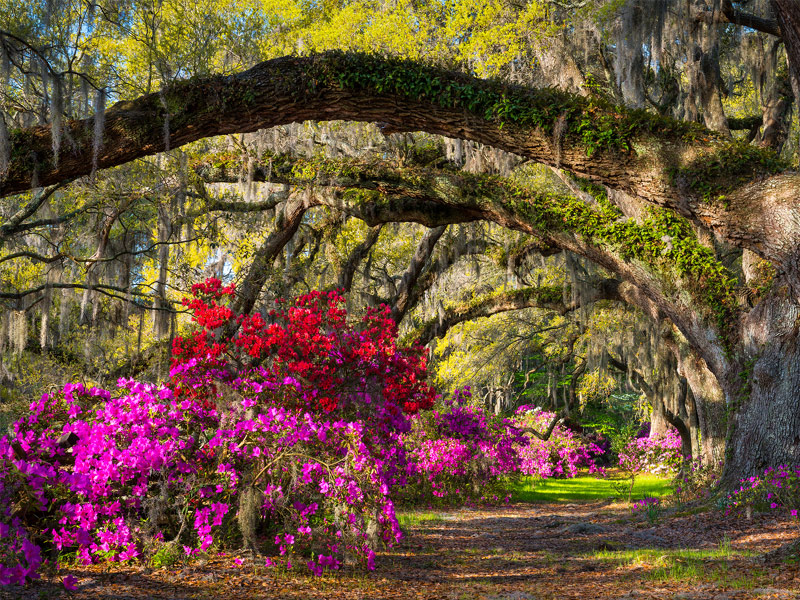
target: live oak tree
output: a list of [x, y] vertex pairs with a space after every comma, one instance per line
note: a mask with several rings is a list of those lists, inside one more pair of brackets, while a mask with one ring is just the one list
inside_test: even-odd
[[[800, 332], [800, 221], [796, 191], [798, 176], [774, 151], [786, 140], [786, 93], [765, 104], [759, 146], [732, 138], [720, 99], [721, 84], [712, 59], [718, 50], [712, 42], [698, 47], [697, 98], [706, 127], [696, 123], [697, 103], [680, 108], [689, 121], [672, 120], [676, 101], [668, 102], [671, 82], [662, 79], [657, 86], [618, 86], [619, 100], [656, 108], [658, 113], [620, 108], [602, 93], [586, 94], [586, 74], [575, 63], [575, 93], [490, 81], [424, 64], [353, 53], [334, 53], [273, 59], [239, 73], [179, 80], [171, 68], [158, 73], [161, 90], [122, 101], [92, 117], [9, 127], [0, 193], [5, 197], [38, 186], [52, 186], [210, 136], [253, 131], [294, 122], [344, 120], [377, 123], [383, 133], [420, 131], [491, 146], [576, 176], [577, 195], [543, 194], [523, 180], [464, 173], [445, 168], [399, 168], [395, 165], [326, 161], [263, 165], [262, 178], [297, 189], [283, 202], [283, 224], [255, 254], [241, 302], [252, 302], [263, 284], [260, 273], [301, 226], [304, 213], [316, 205], [330, 205], [377, 227], [386, 222], [413, 221], [432, 228], [484, 219], [524, 233], [545, 247], [566, 250], [601, 266], [623, 284], [624, 299], [658, 320], [671, 322], [680, 334], [674, 354], [692, 392], [709, 459], [727, 451], [725, 485], [767, 466], [800, 462], [800, 356], [797, 345]], [[691, 16], [707, 28], [721, 21], [751, 27], [780, 38], [786, 50], [788, 83], [797, 97], [800, 58], [798, 6], [788, 0], [771, 1], [776, 20], [755, 18], [730, 1]], [[741, 251], [742, 277], [722, 258], [728, 248]], [[635, 96], [641, 90], [660, 92], [661, 101]], [[655, 77], [667, 77], [663, 71], [629, 70]], [[641, 58], [641, 38], [631, 58], [634, 63]], [[103, 107], [104, 90], [95, 93], [97, 108]], [[3, 224], [16, 227], [33, 215], [22, 212], [18, 223]], [[164, 245], [169, 236], [165, 231], [157, 241]]]

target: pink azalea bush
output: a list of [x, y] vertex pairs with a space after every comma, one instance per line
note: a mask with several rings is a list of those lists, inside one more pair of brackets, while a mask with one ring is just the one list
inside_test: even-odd
[[777, 468], [767, 468], [761, 476], [755, 476], [741, 480], [739, 489], [730, 494], [727, 499], [727, 511], [732, 512], [740, 512], [745, 510], [772, 511], [797, 519], [800, 508], [800, 467], [781, 466]]
[[417, 502], [437, 500], [448, 503], [469, 501], [480, 502], [495, 502], [508, 497], [504, 491], [510, 478], [518, 475], [520, 464], [519, 448], [528, 442], [512, 420], [499, 417], [472, 403], [469, 386], [456, 391], [439, 409], [426, 414], [420, 413], [412, 419], [413, 429], [403, 440], [411, 461], [409, 482], [403, 492], [403, 498]]
[[[237, 536], [245, 546], [273, 554], [272, 562], [288, 566], [296, 555], [317, 575], [352, 559], [374, 569], [375, 545], [395, 543], [401, 535], [390, 494], [392, 487], [403, 484], [410, 469], [400, 437], [410, 429], [409, 415], [433, 404], [434, 392], [426, 383], [423, 352], [396, 346], [396, 329], [384, 310], [369, 313], [359, 329], [348, 326], [339, 295], [311, 293], [268, 317], [234, 315], [224, 302], [234, 292], [213, 279], [195, 287], [195, 298], [187, 302], [201, 327], [188, 339], [176, 338], [171, 380], [160, 386], [122, 379], [114, 392], [73, 383], [31, 405], [29, 415], [15, 424], [13, 435], [0, 438], [0, 584], [16, 584], [35, 577], [49, 556], [74, 552], [80, 562], [132, 560], [142, 554], [150, 542], [161, 537], [192, 555]], [[233, 340], [221, 340], [218, 333], [235, 319], [240, 331]]]
[[510, 499], [506, 491], [513, 480], [523, 476], [539, 478], [562, 477], [575, 477], [581, 468], [589, 468], [590, 472], [599, 472], [594, 459], [603, 452], [596, 444], [582, 440], [574, 432], [556, 425], [548, 440], [540, 440], [525, 429], [545, 430], [553, 417], [551, 413], [527, 406], [520, 407], [512, 418], [499, 417], [472, 403], [469, 388], [459, 390], [437, 410], [414, 416], [412, 432], [404, 439], [412, 464], [408, 485], [403, 492], [406, 499], [452, 503], [468, 501], [484, 503]]
[[705, 462], [696, 458], [684, 462], [674, 479], [674, 493], [681, 502], [705, 501], [711, 497], [719, 481], [724, 463], [720, 461], [716, 462]]
[[[599, 472], [594, 459], [604, 451], [594, 443], [582, 441], [573, 431], [556, 424], [548, 440], [542, 440], [530, 433], [526, 434], [529, 443], [520, 446], [519, 450], [521, 462], [520, 469], [523, 474], [537, 478], [563, 477], [574, 478], [582, 468], [588, 468], [591, 473]], [[539, 432], [545, 432], [554, 417], [554, 413], [541, 410], [535, 407], [524, 405], [517, 409], [514, 421], [518, 427], [533, 429]]]
[[665, 475], [675, 475], [678, 471], [683, 460], [681, 449], [681, 439], [676, 429], [670, 428], [664, 435], [653, 437], [642, 437], [631, 440], [619, 453], [619, 465], [622, 470], [633, 474], [643, 472]]

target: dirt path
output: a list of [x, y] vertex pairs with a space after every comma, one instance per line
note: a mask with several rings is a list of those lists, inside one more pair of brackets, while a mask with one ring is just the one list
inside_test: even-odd
[[[136, 567], [94, 567], [71, 571], [78, 580], [78, 590], [68, 595], [57, 582], [37, 582], [27, 587], [0, 591], [0, 598], [148, 599], [287, 598], [353, 599], [536, 600], [575, 598], [714, 600], [761, 598], [800, 598], [800, 564], [778, 560], [765, 564], [760, 555], [781, 546], [799, 535], [796, 524], [761, 515], [748, 522], [716, 513], [671, 516], [652, 524], [619, 505], [600, 503], [517, 505], [498, 508], [468, 509], [437, 513], [438, 520], [424, 521], [412, 529], [401, 545], [380, 555], [375, 572], [345, 572], [319, 578], [289, 574], [277, 575], [250, 561], [236, 566], [231, 555], [157, 570]], [[686, 548], [700, 551], [691, 556], [678, 551]]]

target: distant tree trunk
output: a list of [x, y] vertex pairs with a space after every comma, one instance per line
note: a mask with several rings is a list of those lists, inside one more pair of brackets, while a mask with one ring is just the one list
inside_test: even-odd
[[692, 402], [692, 410], [687, 412], [690, 419], [699, 429], [692, 437], [699, 440], [699, 448], [697, 442], [693, 442], [700, 452], [696, 455], [704, 465], [718, 464], [724, 457], [725, 442], [727, 430], [727, 412], [725, 395], [717, 380], [704, 361], [693, 353], [690, 352], [679, 360], [679, 372], [685, 377], [691, 392]]
[[380, 224], [370, 228], [364, 241], [355, 248], [353, 250], [341, 266], [337, 276], [337, 287], [346, 293], [351, 290], [354, 277], [359, 265], [366, 257], [371, 249], [378, 240], [383, 224]]
[[171, 211], [168, 205], [164, 203], [158, 205], [157, 239], [158, 247], [158, 253], [159, 273], [156, 285], [156, 295], [153, 306], [157, 309], [154, 313], [153, 326], [153, 334], [156, 339], [160, 339], [168, 335], [169, 323], [169, 314], [168, 310], [169, 304], [166, 297], [170, 248], [168, 243], [171, 237]]
[[788, 137], [791, 124], [791, 119], [793, 96], [789, 78], [779, 77], [771, 84], [767, 97], [763, 99], [762, 116], [762, 130], [759, 140], [759, 145], [771, 148], [780, 153], [784, 143]]
[[412, 290], [416, 284], [423, 270], [429, 263], [437, 243], [446, 230], [446, 226], [440, 226], [428, 230], [421, 239], [409, 266], [403, 276], [397, 291], [392, 308], [391, 317], [395, 322], [399, 324], [411, 306]]
[[[701, 104], [703, 120], [708, 128], [730, 136], [730, 132], [721, 99], [721, 81], [719, 61], [719, 44], [710, 35], [705, 34], [701, 45], [695, 46], [693, 59], [695, 63], [690, 70], [692, 74], [691, 86]], [[705, 24], [701, 26], [705, 28], [711, 27]]]

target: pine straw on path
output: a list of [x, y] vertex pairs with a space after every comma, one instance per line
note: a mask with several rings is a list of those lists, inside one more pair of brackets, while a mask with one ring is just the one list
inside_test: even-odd
[[317, 578], [293, 573], [276, 574], [263, 567], [263, 558], [236, 566], [233, 556], [218, 556], [154, 570], [138, 566], [110, 565], [74, 568], [69, 572], [78, 579], [78, 590], [68, 594], [57, 580], [36, 582], [26, 587], [0, 590], [0, 598], [36, 599], [57, 598], [118, 600], [283, 598], [340, 600], [405, 599], [436, 599], [539, 600], [569, 598], [706, 600], [800, 598], [800, 567], [796, 561], [781, 559], [763, 560], [763, 554], [781, 547], [798, 536], [796, 524], [767, 515], [753, 517], [750, 521], [714, 512], [672, 515], [652, 524], [623, 505], [597, 502], [576, 504], [520, 504], [497, 508], [448, 510], [413, 525], [401, 545], [379, 555], [375, 572], [347, 571]]

